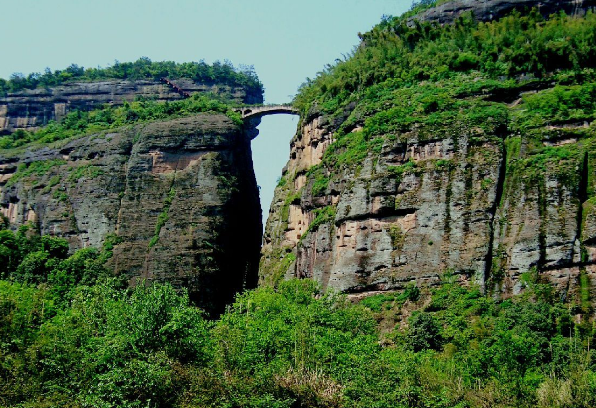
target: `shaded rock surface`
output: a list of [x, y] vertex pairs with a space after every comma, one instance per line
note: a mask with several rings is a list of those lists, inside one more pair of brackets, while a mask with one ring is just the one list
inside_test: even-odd
[[[351, 292], [397, 288], [412, 280], [433, 282], [439, 279], [438, 271], [453, 269], [462, 275], [462, 279], [484, 280], [486, 256], [489, 247], [491, 214], [498, 186], [482, 187], [482, 181], [487, 178], [498, 180], [502, 159], [499, 147], [492, 145], [472, 146], [465, 135], [456, 142], [452, 139], [421, 141], [415, 132], [409, 135], [406, 143], [386, 144], [379, 155], [369, 155], [359, 167], [344, 170], [336, 183], [331, 183], [323, 196], [312, 196], [313, 180], [309, 180], [304, 171], [320, 162], [325, 147], [333, 138], [331, 130], [320, 125], [325, 122], [324, 116], [304, 125], [292, 143], [290, 161], [284, 176], [295, 179], [288, 189], [301, 192], [295, 202], [287, 203], [283, 188], [278, 188], [267, 225], [261, 275], [264, 282], [284, 276], [315, 277], [327, 288]], [[315, 231], [307, 230], [314, 218], [313, 209], [326, 205], [336, 205], [333, 223], [323, 225]], [[414, 170], [397, 179], [388, 172], [388, 166], [398, 166], [412, 161], [418, 164]], [[269, 268], [277, 269], [277, 260], [289, 253], [295, 254], [295, 260], [286, 271], [272, 272]], [[448, 166], [437, 167], [437, 160], [443, 160]]]
[[113, 256], [109, 262], [116, 274], [125, 274], [133, 285], [143, 280], [169, 282], [175, 286], [187, 288], [195, 301], [210, 311], [220, 311], [238, 290], [256, 285], [261, 232], [261, 211], [247, 132], [222, 114], [200, 114], [193, 117], [143, 124], [113, 132], [96, 134], [34, 150], [30, 148], [10, 157], [0, 157], [0, 203], [2, 211], [14, 228], [30, 222], [42, 233], [67, 238], [72, 250], [85, 247], [101, 247], [106, 240], [114, 243]]

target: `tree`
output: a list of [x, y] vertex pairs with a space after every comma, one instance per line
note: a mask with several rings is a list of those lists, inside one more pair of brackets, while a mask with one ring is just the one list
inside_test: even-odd
[[409, 329], [407, 335], [407, 344], [416, 352], [427, 349], [438, 350], [442, 343], [441, 328], [431, 313], [421, 312], [413, 315], [409, 320]]

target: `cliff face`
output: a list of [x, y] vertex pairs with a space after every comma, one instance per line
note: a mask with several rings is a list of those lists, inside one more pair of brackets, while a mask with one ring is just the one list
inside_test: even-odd
[[[276, 284], [281, 278], [312, 277], [325, 287], [350, 293], [400, 289], [409, 283], [432, 284], [444, 278], [445, 273], [464, 284], [475, 283], [492, 294], [509, 296], [535, 280], [552, 282], [563, 297], [596, 295], [596, 238], [595, 234], [596, 144], [593, 77], [589, 75], [559, 79], [551, 72], [540, 79], [525, 75], [492, 79], [478, 69], [462, 75], [456, 63], [450, 79], [434, 79], [428, 63], [418, 56], [419, 65], [408, 68], [426, 79], [417, 81], [407, 70], [400, 74], [411, 83], [392, 78], [368, 85], [342, 100], [341, 91], [326, 98], [312, 93], [291, 146], [290, 159], [277, 186], [265, 232], [259, 279], [264, 284]], [[380, 71], [392, 68], [369, 61], [390, 52], [400, 42], [391, 36], [403, 35], [404, 53], [412, 52], [415, 37], [429, 27], [409, 31], [401, 25], [364, 35], [364, 44], [353, 58], [323, 78], [305, 91], [329, 92], [329, 88], [363, 66]], [[423, 44], [437, 54], [441, 44]], [[501, 30], [510, 20], [497, 29], [481, 25], [479, 30]], [[506, 63], [498, 51], [494, 51], [498, 63]], [[581, 19], [571, 19], [573, 24], [581, 25]], [[510, 3], [524, 6], [524, 1]], [[551, 24], [562, 24], [563, 18]], [[441, 66], [445, 73], [450, 66]]]
[[139, 125], [111, 133], [101, 133], [36, 149], [31, 148], [0, 159], [0, 199], [3, 213], [14, 228], [30, 222], [42, 233], [67, 238], [72, 250], [90, 246], [99, 247], [106, 241], [114, 246], [110, 266], [118, 274], [125, 274], [133, 285], [144, 279], [170, 282], [176, 287], [186, 287], [196, 302], [211, 311], [219, 311], [242, 287], [255, 287], [261, 235], [261, 214], [257, 187], [253, 170], [248, 132], [223, 115], [204, 113], [192, 117]]
[[[24, 129], [33, 130], [46, 124], [51, 120], [58, 121], [69, 112], [76, 109], [87, 111], [104, 104], [119, 105], [126, 101], [130, 102], [140, 97], [160, 101], [170, 101], [180, 99], [184, 97], [170, 85], [156, 80], [107, 80], [91, 82], [74, 82], [50, 88], [40, 88], [10, 93], [0, 99], [0, 133], [9, 133], [17, 129]], [[240, 103], [262, 103], [262, 95], [249, 93], [242, 87], [234, 87], [216, 84], [212, 85], [196, 83], [189, 79], [180, 78], [173, 81], [182, 93], [213, 93]]]
[[520, 153], [519, 138], [502, 145], [494, 135], [484, 135], [479, 139], [472, 129], [454, 129], [451, 136], [421, 141], [422, 129], [402, 135], [394, 143], [383, 143], [377, 151], [367, 153], [362, 161], [328, 176], [331, 180], [326, 188], [319, 190], [307, 170], [321, 162], [324, 153], [334, 138], [333, 124], [324, 115], [306, 119], [291, 144], [291, 157], [284, 171], [282, 185], [277, 187], [266, 229], [260, 280], [271, 284], [284, 277], [311, 277], [321, 282], [324, 287], [350, 292], [386, 290], [404, 287], [407, 283], [430, 284], [439, 280], [442, 272], [451, 270], [463, 283], [472, 281], [491, 291], [517, 294], [523, 285], [522, 274], [536, 270], [563, 291], [578, 285], [580, 273], [586, 273], [596, 285], [596, 233], [594, 206], [587, 198], [587, 190], [593, 191], [596, 160], [593, 138], [566, 138], [553, 141], [544, 140], [544, 145], [564, 145], [574, 153], [572, 157], [547, 163], [546, 167], [515, 160]]

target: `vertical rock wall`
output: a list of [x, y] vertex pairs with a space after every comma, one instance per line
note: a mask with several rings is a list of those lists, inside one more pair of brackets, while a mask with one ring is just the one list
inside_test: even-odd
[[261, 213], [256, 182], [252, 165], [249, 132], [222, 114], [201, 114], [191, 117], [140, 125], [116, 132], [98, 134], [41, 148], [12, 153], [12, 157], [0, 157], [0, 206], [14, 228], [31, 222], [42, 233], [68, 238], [72, 249], [91, 246], [100, 248], [107, 239], [115, 244], [109, 266], [118, 274], [125, 274], [133, 285], [143, 280], [170, 282], [175, 286], [187, 288], [195, 302], [213, 312], [220, 311], [238, 290], [256, 285], [261, 232]]
[[[290, 158], [275, 193], [266, 229], [260, 271], [261, 282], [272, 285], [287, 277], [311, 277], [326, 287], [348, 292], [361, 292], [402, 288], [409, 282], [431, 284], [440, 280], [445, 272], [451, 273], [464, 284], [473, 282], [491, 292], [505, 295], [519, 292], [528, 280], [537, 277], [554, 283], [563, 295], [580, 289], [580, 282], [591, 282], [590, 291], [596, 286], [596, 242], [593, 205], [595, 170], [593, 124], [581, 124], [587, 133], [571, 137], [561, 136], [574, 130], [570, 125], [553, 138], [553, 129], [547, 129], [542, 145], [558, 149], [561, 145], [571, 152], [565, 159], [538, 161], [531, 155], [542, 150], [537, 146], [529, 146], [534, 137], [480, 133], [474, 128], [454, 127], [444, 134], [428, 135], [422, 127], [394, 137], [379, 138], [381, 144], [366, 153], [363, 160], [328, 171], [323, 179], [323, 189], [317, 185], [321, 180], [314, 170], [334, 141], [341, 122], [312, 111], [311, 116], [304, 118], [291, 144]], [[357, 138], [362, 129], [355, 126], [347, 137]], [[335, 149], [333, 154], [341, 157], [343, 149]]]

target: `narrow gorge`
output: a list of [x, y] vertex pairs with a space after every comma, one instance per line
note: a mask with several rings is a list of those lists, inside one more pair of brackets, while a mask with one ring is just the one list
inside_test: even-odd
[[[290, 104], [264, 104], [264, 86], [251, 66], [234, 67], [230, 62], [155, 62], [146, 57], [101, 68], [83, 68], [73, 64], [65, 69], [0, 79], [0, 406], [20, 408], [139, 407], [286, 408], [592, 408], [596, 406], [596, 15], [595, 0], [419, 0], [399, 17], [384, 16], [368, 31], [358, 34], [358, 46], [302, 83]], [[234, 35], [234, 44], [251, 54], [269, 43], [249, 17], [255, 4], [210, 2], [208, 9], [175, 13], [175, 40], [217, 22], [203, 38], [220, 46], [231, 30], [215, 12], [244, 10], [243, 19], [250, 20], [251, 41]], [[289, 5], [278, 3], [257, 12], [288, 45], [297, 44], [286, 35], [286, 16], [301, 30], [337, 30], [335, 24], [307, 26], [323, 14], [328, 23], [355, 5], [334, 0], [338, 12], [322, 13], [328, 3]], [[266, 137], [265, 115], [294, 115], [298, 120], [285, 166], [272, 164], [280, 153]], [[264, 230], [259, 166], [263, 161], [279, 175]], [[181, 5], [158, 5], [160, 21], [142, 22], [165, 40], [168, 13], [184, 9]], [[299, 7], [308, 10], [308, 22], [298, 16]], [[268, 145], [264, 160], [258, 143]], [[288, 49], [274, 55], [283, 60]], [[190, 15], [192, 24], [179, 24]]]

